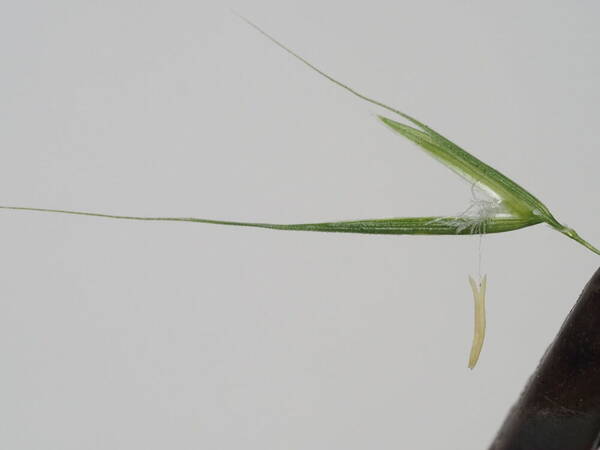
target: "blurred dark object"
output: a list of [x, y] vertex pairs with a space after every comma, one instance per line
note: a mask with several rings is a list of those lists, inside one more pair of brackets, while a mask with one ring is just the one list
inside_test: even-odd
[[489, 450], [594, 450], [598, 448], [600, 435], [600, 268], [589, 281], [539, 365], [527, 384], [517, 403], [513, 407]]

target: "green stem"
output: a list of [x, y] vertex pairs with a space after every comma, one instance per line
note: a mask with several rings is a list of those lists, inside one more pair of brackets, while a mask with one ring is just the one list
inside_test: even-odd
[[582, 238], [576, 231], [572, 229], [567, 227], [561, 226], [561, 228], [555, 228], [559, 231], [577, 242], [581, 244], [596, 254], [600, 255], [600, 250], [595, 247], [591, 244]]

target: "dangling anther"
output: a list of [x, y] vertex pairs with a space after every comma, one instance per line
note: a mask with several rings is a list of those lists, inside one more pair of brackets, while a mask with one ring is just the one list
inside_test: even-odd
[[468, 367], [472, 370], [477, 363], [481, 352], [484, 341], [486, 325], [485, 306], [485, 299], [487, 283], [487, 275], [484, 275], [477, 284], [471, 276], [469, 276], [469, 282], [472, 289], [474, 300], [474, 332]]

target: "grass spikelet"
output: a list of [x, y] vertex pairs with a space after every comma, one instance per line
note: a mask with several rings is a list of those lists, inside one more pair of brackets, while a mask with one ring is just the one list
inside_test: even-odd
[[[365, 95], [329, 75], [284, 45], [253, 23], [242, 17], [244, 21], [257, 30], [278, 46], [315, 72], [354, 96], [397, 116], [396, 120], [380, 115], [379, 120], [392, 130], [411, 141], [440, 162], [486, 194], [486, 199], [475, 199], [465, 213], [455, 216], [399, 217], [290, 224], [236, 221], [190, 217], [175, 217], [122, 215], [39, 207], [15, 206], [0, 206], [3, 210], [55, 213], [122, 220], [183, 222], [294, 231], [309, 231], [347, 233], [403, 235], [465, 235], [509, 232], [541, 223], [545, 223], [599, 255], [599, 250], [579, 236], [574, 230], [560, 223], [539, 199], [511, 179], [465, 150], [424, 123], [401, 111]], [[475, 367], [481, 351], [485, 334], [485, 298], [487, 279], [485, 275], [477, 284], [471, 276], [469, 280], [475, 301], [475, 330], [469, 360], [469, 368]]]

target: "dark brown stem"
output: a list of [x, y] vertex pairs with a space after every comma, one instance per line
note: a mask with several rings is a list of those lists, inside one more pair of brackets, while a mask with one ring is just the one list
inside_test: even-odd
[[489, 450], [593, 450], [598, 448], [600, 433], [600, 268], [589, 281], [564, 323], [557, 336], [528, 382], [516, 405], [512, 409]]

